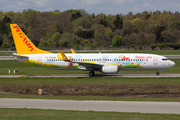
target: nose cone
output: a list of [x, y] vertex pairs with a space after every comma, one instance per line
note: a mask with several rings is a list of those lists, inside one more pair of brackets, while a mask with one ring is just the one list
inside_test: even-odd
[[172, 68], [175, 64], [173, 61], [170, 61], [170, 65]]

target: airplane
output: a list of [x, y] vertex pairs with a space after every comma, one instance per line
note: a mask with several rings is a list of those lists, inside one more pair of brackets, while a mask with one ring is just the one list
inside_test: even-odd
[[71, 49], [72, 53], [65, 54], [60, 49], [60, 53], [54, 53], [42, 50], [36, 47], [31, 41], [23, 32], [18, 26], [17, 24], [10, 24], [10, 26], [16, 48], [17, 53], [12, 53], [16, 60], [17, 60], [27, 64], [41, 67], [54, 69], [63, 70], [78, 70], [89, 71], [89, 75], [90, 77], [95, 75], [95, 71], [99, 71], [103, 74], [116, 74], [121, 70], [157, 70], [156, 75], [160, 75], [159, 71], [160, 72], [163, 71], [168, 68], [172, 67], [176, 64], [172, 61], [167, 59], [166, 57], [154, 54], [128, 53], [130, 54], [120, 53], [76, 53]]

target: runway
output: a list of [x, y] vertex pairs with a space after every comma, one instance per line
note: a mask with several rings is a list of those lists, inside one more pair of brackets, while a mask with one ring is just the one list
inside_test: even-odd
[[65, 100], [56, 100], [36, 99], [16, 99], [4, 98], [0, 98], [0, 108], [29, 108], [46, 109], [65, 110], [69, 110], [88, 111], [102, 111], [113, 112], [111, 111], [118, 112], [125, 112], [126, 110], [126, 113], [130, 112], [149, 113], [153, 113], [172, 114], [180, 114], [180, 102], [147, 102], [127, 101], [85, 101]]
[[[16, 59], [12, 56], [0, 56], [0, 60], [14, 60]], [[161, 55], [167, 57], [169, 59], [180, 59], [180, 55]]]
[[[92, 77], [115, 77], [130, 78], [171, 78], [180, 77], [180, 74], [161, 74], [158, 76], [154, 74], [119, 74], [109, 75], [97, 74], [94, 76]], [[89, 77], [89, 75], [87, 74], [63, 74], [61, 75], [0, 75], [0, 78], [26, 78], [24, 77], [31, 78], [63, 78], [67, 77], [72, 78], [82, 78]]]
[[0, 60], [14, 60], [16, 59], [12, 56], [0, 56]]

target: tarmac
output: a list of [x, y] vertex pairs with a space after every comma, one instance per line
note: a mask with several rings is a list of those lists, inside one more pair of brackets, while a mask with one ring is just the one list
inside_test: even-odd
[[0, 98], [0, 108], [26, 108], [33, 109], [31, 108], [40, 109], [45, 109], [64, 110], [69, 110], [88, 111], [97, 111], [116, 112], [123, 112], [130, 113], [134, 112], [139, 113], [152, 113], [171, 114], [180, 114], [180, 102], [153, 102], [133, 101], [87, 101], [67, 100], [57, 100], [37, 99], [22, 99], [4, 98]]
[[[127, 78], [173, 78], [180, 77], [180, 74], [162, 74], [158, 75], [152, 74], [121, 74], [109, 75], [97, 74], [94, 76], [92, 77], [112, 77]], [[67, 77], [74, 78], [82, 78], [89, 77], [89, 75], [85, 74], [63, 74], [61, 75], [0, 75], [0, 78], [26, 78], [24, 77], [29, 78], [63, 78]]]

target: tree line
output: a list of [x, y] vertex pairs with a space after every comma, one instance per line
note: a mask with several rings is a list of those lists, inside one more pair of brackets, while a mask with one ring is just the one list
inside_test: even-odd
[[170, 11], [165, 11], [161, 12], [159, 11], [149, 12], [145, 11], [141, 13], [134, 14], [130, 12], [126, 15], [121, 14], [113, 15], [110, 14], [108, 15], [102, 13], [97, 15], [93, 14], [90, 14], [83, 9], [77, 10], [72, 9], [61, 12], [59, 10], [44, 12], [37, 11], [32, 9], [28, 9], [21, 12], [15, 12], [11, 11], [7, 12], [0, 11], [0, 48], [14, 48], [14, 43], [9, 24], [12, 23], [16, 23], [32, 41], [35, 45], [43, 49], [60, 49], [73, 48], [77, 50], [88, 49], [118, 49], [122, 48], [131, 49], [157, 49], [175, 49], [175, 50], [180, 48], [180, 13], [178, 12], [173, 13]]

